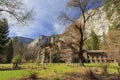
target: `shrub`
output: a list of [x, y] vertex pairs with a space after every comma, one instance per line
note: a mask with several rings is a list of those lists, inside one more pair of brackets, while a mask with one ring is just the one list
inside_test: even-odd
[[19, 55], [17, 55], [12, 58], [12, 63], [21, 63], [21, 56]]
[[103, 65], [102, 68], [102, 74], [108, 74], [108, 65], [106, 64], [107, 65]]
[[35, 61], [32, 59], [30, 59], [29, 62], [32, 63]]

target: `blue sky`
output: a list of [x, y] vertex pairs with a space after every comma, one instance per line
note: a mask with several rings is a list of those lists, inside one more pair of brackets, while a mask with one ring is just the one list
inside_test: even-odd
[[[24, 26], [17, 25], [13, 26], [10, 26], [9, 30], [10, 30], [9, 36], [11, 37], [16, 36], [21, 36], [31, 38], [36, 38], [40, 35], [44, 35], [49, 36], [55, 34], [59, 34], [65, 31], [66, 27], [69, 27], [59, 23], [58, 15], [59, 17], [60, 15], [60, 13], [63, 12], [68, 13], [66, 14], [72, 17], [74, 16], [75, 18], [76, 14], [78, 16], [80, 12], [79, 11], [78, 9], [68, 9], [66, 6], [66, 5], [69, 0], [23, 0], [27, 7], [32, 9], [33, 8], [36, 14], [35, 13], [34, 20], [29, 23], [28, 25]], [[102, 2], [102, 0], [100, 0], [98, 1]]]
[[[58, 23], [58, 17], [62, 11], [66, 11], [66, 4], [68, 0], [23, 0], [26, 5], [30, 8], [33, 8], [36, 13], [34, 17], [34, 20], [27, 25], [23, 27], [24, 26], [20, 26], [14, 25], [16, 26], [10, 26], [10, 31], [9, 35], [10, 37], [17, 36], [21, 36], [25, 37], [34, 38], [38, 37], [40, 35], [46, 35], [59, 34], [63, 32], [64, 32], [64, 31], [66, 27], [67, 26], [62, 25]], [[70, 12], [69, 10], [66, 12]]]

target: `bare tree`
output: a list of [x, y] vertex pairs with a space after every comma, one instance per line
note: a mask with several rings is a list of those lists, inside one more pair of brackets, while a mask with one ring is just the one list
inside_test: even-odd
[[88, 10], [92, 8], [98, 8], [100, 4], [99, 5], [100, 0], [71, 0], [69, 1], [67, 6], [70, 7], [75, 7], [72, 9], [77, 8], [80, 12], [80, 18], [81, 19], [77, 20], [79, 17], [77, 18], [71, 18], [67, 15], [65, 14], [67, 13], [61, 13], [63, 14], [59, 17], [63, 17], [61, 18], [66, 21], [70, 21], [74, 24], [74, 28], [75, 26], [79, 31], [80, 36], [79, 40], [78, 44], [79, 42], [79, 58], [80, 66], [84, 66], [83, 59], [83, 48], [84, 42], [86, 39], [85, 35], [84, 37], [86, 27], [86, 23], [89, 19], [91, 17], [96, 14], [95, 13], [95, 11], [94, 13], [95, 9], [94, 11], [87, 13]]
[[108, 53], [107, 56], [115, 60], [119, 60], [120, 58], [120, 50], [119, 52], [120, 48], [120, 44], [119, 46], [120, 42], [120, 31], [116, 29], [114, 30], [109, 31], [106, 37], [105, 36], [106, 40], [106, 44], [104, 45], [105, 49], [107, 52]]
[[40, 50], [41, 50], [40, 47], [36, 46], [35, 47], [29, 48], [27, 48], [22, 56], [25, 61], [34, 62], [36, 60], [37, 56], [38, 55]]
[[14, 20], [15, 20], [20, 23], [24, 23], [24, 24], [29, 20], [31, 19], [33, 14], [32, 15], [33, 11], [29, 9], [26, 9], [28, 8], [24, 5], [23, 0], [0, 0], [0, 16], [6, 16], [7, 15]]

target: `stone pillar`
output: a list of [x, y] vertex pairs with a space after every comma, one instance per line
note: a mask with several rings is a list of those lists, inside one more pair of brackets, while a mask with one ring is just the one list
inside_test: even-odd
[[99, 56], [100, 63], [102, 63], [101, 56]]
[[50, 49], [50, 51], [49, 58], [50, 56], [49, 62], [52, 63], [52, 49]]
[[89, 56], [90, 63], [93, 63], [92, 59], [93, 61], [92, 56]]
[[115, 63], [117, 63], [115, 59], [114, 62]]

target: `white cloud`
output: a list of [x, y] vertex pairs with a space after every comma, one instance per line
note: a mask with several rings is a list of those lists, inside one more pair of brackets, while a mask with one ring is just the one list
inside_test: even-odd
[[57, 23], [55, 23], [54, 26], [55, 31], [59, 34], [63, 33], [65, 31], [66, 27], [63, 25], [61, 25]]

